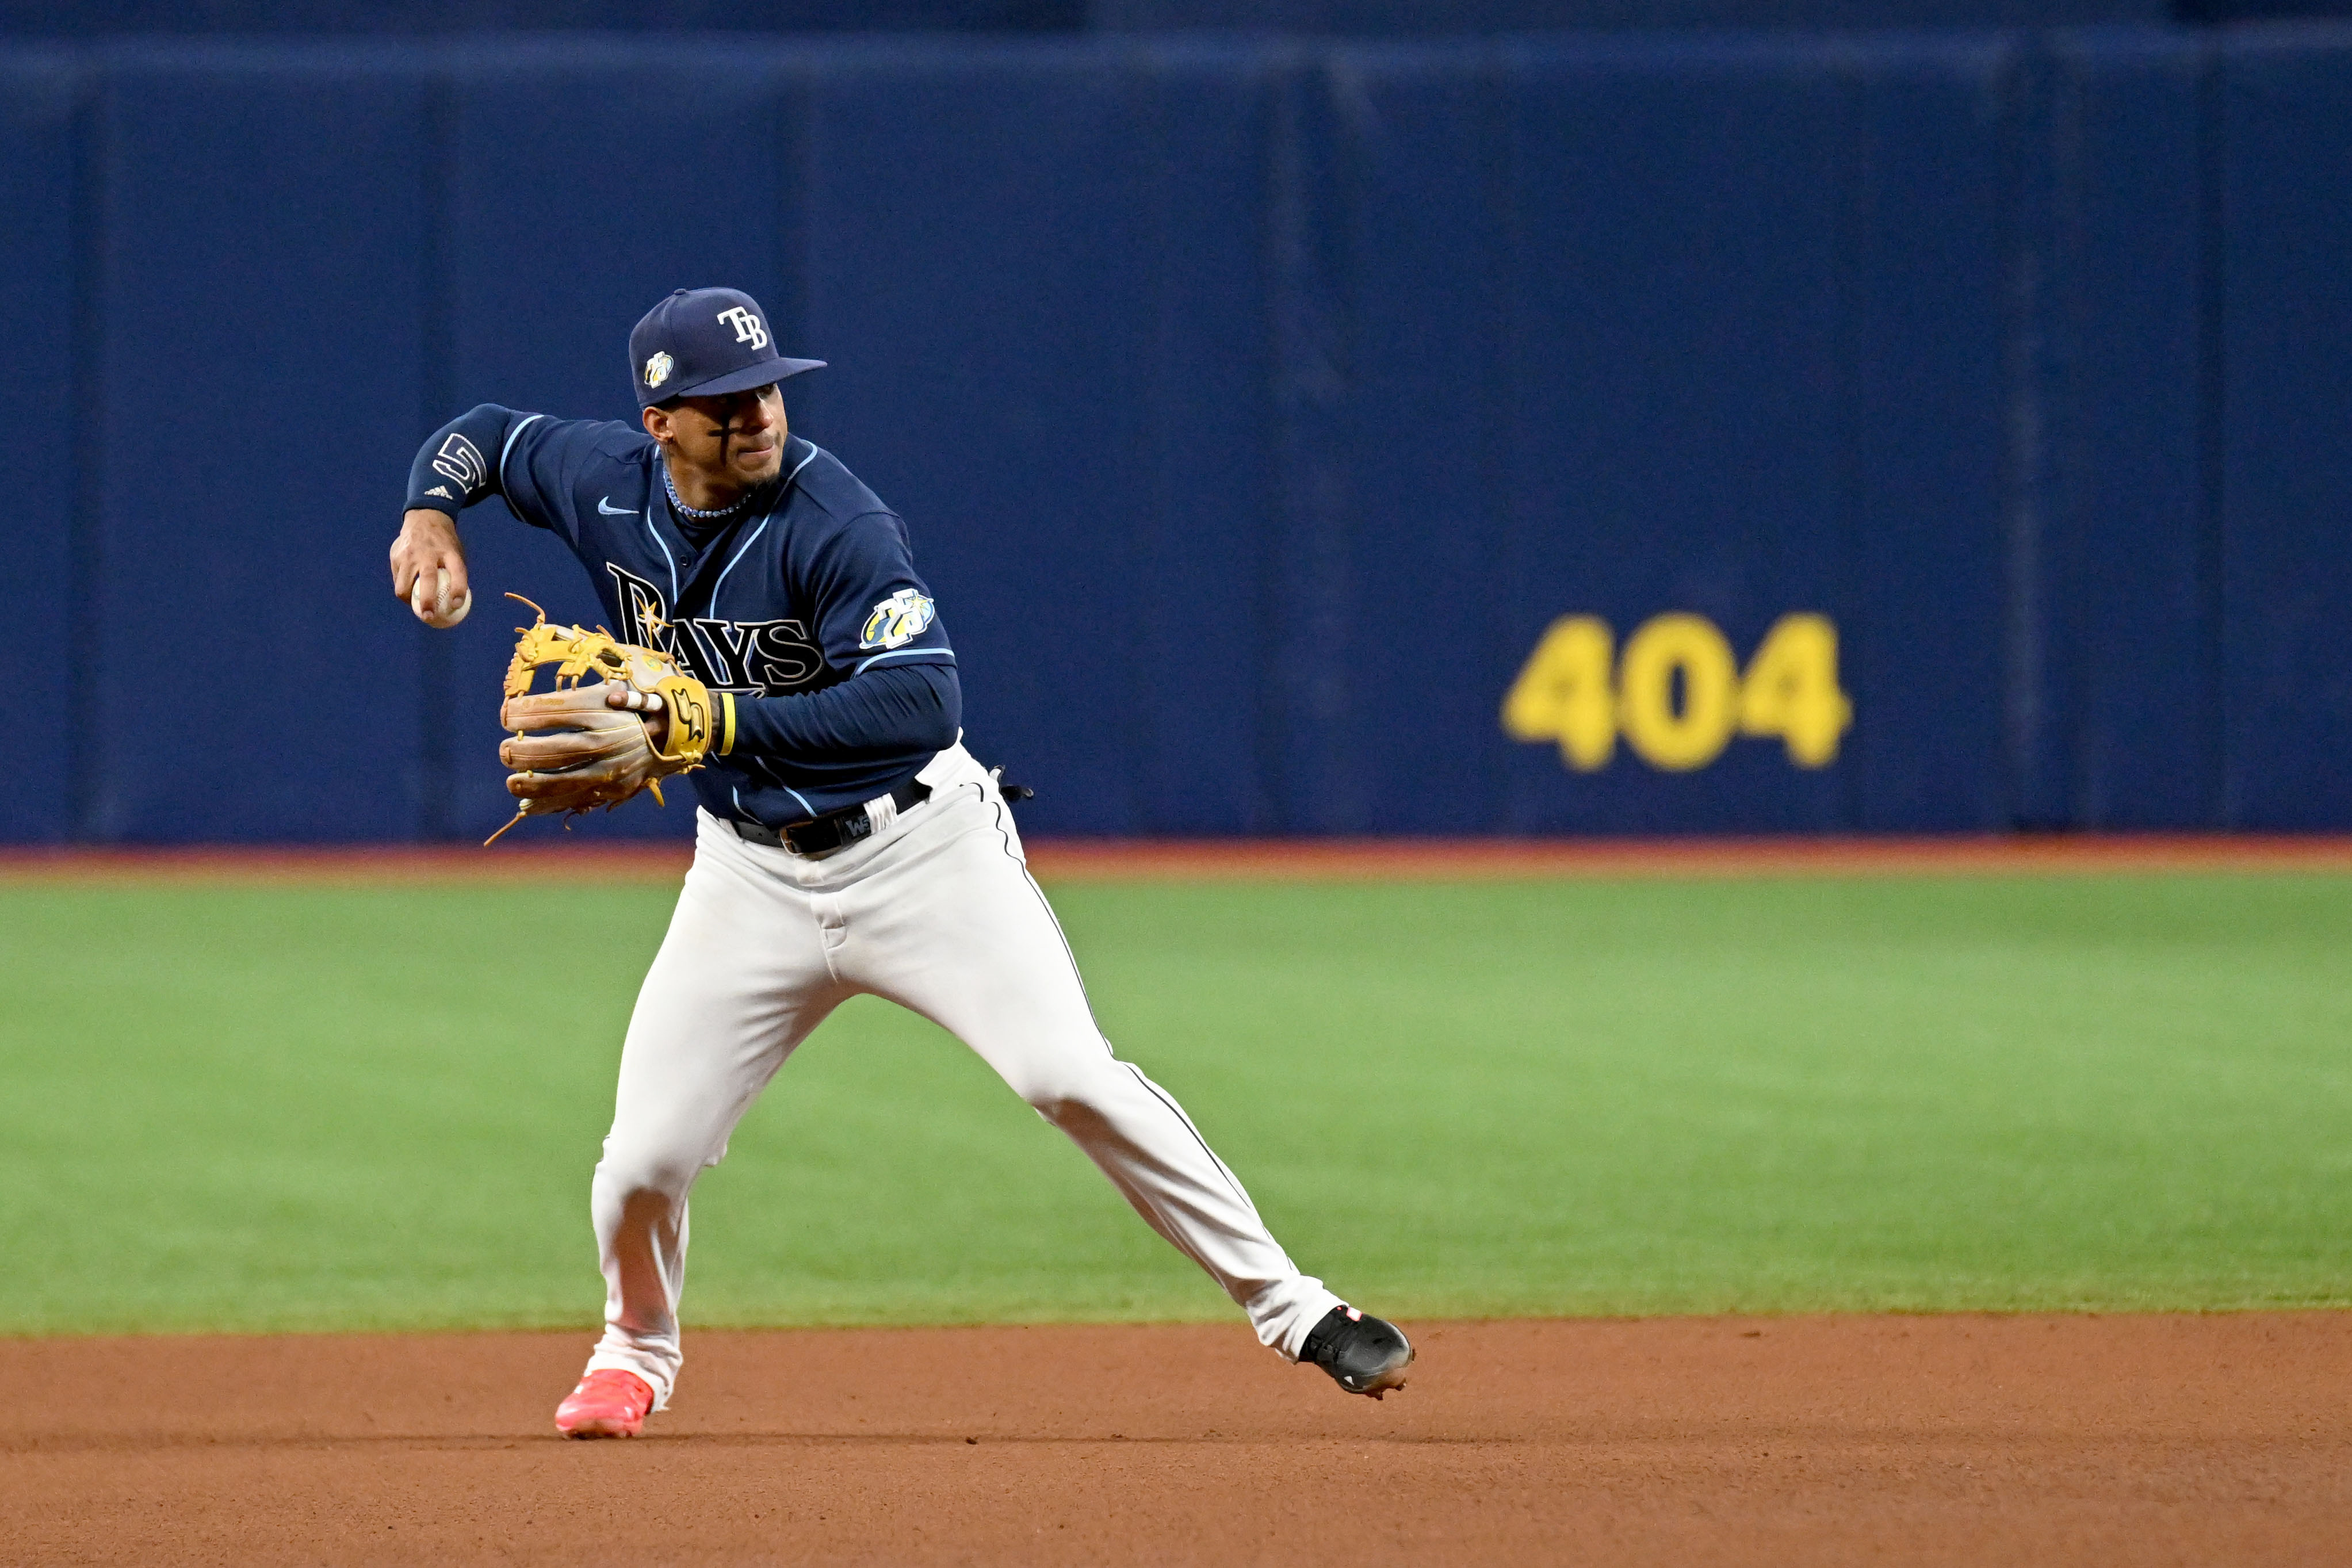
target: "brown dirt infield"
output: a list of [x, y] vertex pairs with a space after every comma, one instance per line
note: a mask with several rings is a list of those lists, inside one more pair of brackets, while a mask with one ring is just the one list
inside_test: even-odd
[[578, 1334], [0, 1341], [11, 1417], [0, 1440], [0, 1559], [10, 1563], [2243, 1563], [2340, 1562], [2352, 1552], [2352, 1313], [2180, 1317], [1865, 1317], [1414, 1325], [1423, 1352], [1412, 1386], [1380, 1404], [1341, 1395], [1316, 1372], [1282, 1366], [1236, 1325], [697, 1333], [680, 1400], [635, 1442], [562, 1443], [547, 1423], [585, 1347]]
[[[1244, 879], [1505, 879], [1652, 877], [1713, 878], [1860, 875], [2033, 875], [2181, 871], [2352, 872], [2352, 836], [2179, 835], [2175, 834], [1613, 839], [1032, 839], [1027, 846], [1032, 868], [1041, 879], [1063, 881]], [[556, 879], [676, 880], [690, 857], [686, 843], [619, 843], [585, 831], [567, 837], [550, 831], [541, 839], [497, 846], [205, 847], [0, 849], [0, 881], [163, 879], [292, 880], [545, 881]]]

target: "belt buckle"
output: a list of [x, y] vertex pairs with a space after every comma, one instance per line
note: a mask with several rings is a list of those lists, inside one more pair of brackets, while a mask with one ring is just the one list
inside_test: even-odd
[[[877, 829], [871, 813], [861, 807], [812, 818], [779, 830], [779, 837], [798, 854], [810, 855], [827, 853], [871, 837]], [[827, 826], [832, 830], [831, 842], [805, 845], [795, 836], [803, 830], [813, 830]]]
[[729, 826], [739, 839], [766, 847], [781, 847], [786, 838], [784, 834], [763, 824], [728, 818]]
[[[858, 820], [861, 825], [860, 831], [851, 833], [848, 820], [832, 816], [819, 816], [782, 830], [782, 836], [794, 851], [804, 856], [825, 855], [871, 832], [870, 823], [861, 814]], [[820, 841], [820, 831], [827, 827], [831, 828], [830, 841]], [[799, 835], [806, 831], [811, 837], [805, 842]]]

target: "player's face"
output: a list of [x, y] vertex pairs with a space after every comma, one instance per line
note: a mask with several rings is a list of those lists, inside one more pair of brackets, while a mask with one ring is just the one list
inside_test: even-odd
[[772, 384], [754, 390], [715, 396], [688, 396], [669, 413], [667, 437], [676, 460], [700, 471], [713, 482], [730, 487], [752, 487], [773, 479], [781, 470], [788, 424], [779, 385]]

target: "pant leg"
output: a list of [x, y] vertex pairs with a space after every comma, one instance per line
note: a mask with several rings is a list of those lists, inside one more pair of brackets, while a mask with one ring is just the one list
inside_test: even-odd
[[1152, 1228], [1202, 1267], [1246, 1311], [1262, 1342], [1295, 1360], [1305, 1336], [1339, 1299], [1298, 1269], [1270, 1234], [1244, 1189], [1171, 1095], [1114, 1053], [1093, 1019], [1074, 960], [1041, 889], [1028, 876], [1008, 812], [991, 784], [968, 778], [921, 809], [926, 816], [843, 891], [845, 936], [835, 960], [845, 979], [926, 1016], [970, 1045], [1024, 1100], [1076, 1142]]
[[688, 1194], [700, 1172], [718, 1163], [740, 1119], [798, 1044], [849, 994], [832, 975], [806, 894], [761, 871], [733, 836], [706, 820], [673, 920], [640, 992], [623, 1048], [613, 1122], [592, 1184], [592, 1210], [607, 1290], [606, 1329], [587, 1367], [625, 1369], [645, 1378], [666, 1405], [682, 1360], [677, 1319], [688, 1237]]

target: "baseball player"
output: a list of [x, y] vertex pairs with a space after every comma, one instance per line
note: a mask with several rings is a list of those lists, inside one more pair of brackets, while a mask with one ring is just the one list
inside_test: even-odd
[[[456, 515], [495, 494], [524, 522], [556, 532], [583, 562], [618, 638], [667, 655], [709, 690], [707, 762], [688, 776], [698, 798], [697, 849], [667, 935], [645, 981], [625, 1039], [613, 1121], [592, 1184], [592, 1211], [606, 1290], [605, 1330], [555, 1422], [571, 1437], [632, 1436], [671, 1398], [681, 1363], [679, 1324], [690, 1187], [793, 1049], [846, 997], [871, 993], [904, 1005], [959, 1036], [1046, 1119], [1073, 1138], [1153, 1229], [1211, 1274], [1278, 1354], [1323, 1367], [1346, 1391], [1377, 1396], [1402, 1384], [1413, 1350], [1393, 1325], [1349, 1307], [1283, 1252], [1235, 1178], [1171, 1096], [1112, 1051], [1093, 1020], [1072, 955], [1026, 862], [1003, 790], [961, 743], [958, 663], [929, 588], [915, 570], [906, 524], [830, 454], [788, 430], [780, 384], [823, 363], [780, 356], [763, 310], [741, 291], [699, 288], [662, 300], [635, 327], [628, 348], [641, 424], [568, 421], [485, 404], [433, 434], [417, 455], [391, 562], [394, 590], [433, 626], [455, 625], [472, 601]], [[562, 732], [505, 741], [510, 791], [525, 802], [561, 784], [569, 752]], [[670, 716], [659, 696], [614, 683], [604, 700], [659, 748]], [[527, 696], [503, 710], [505, 728], [530, 727]]]

